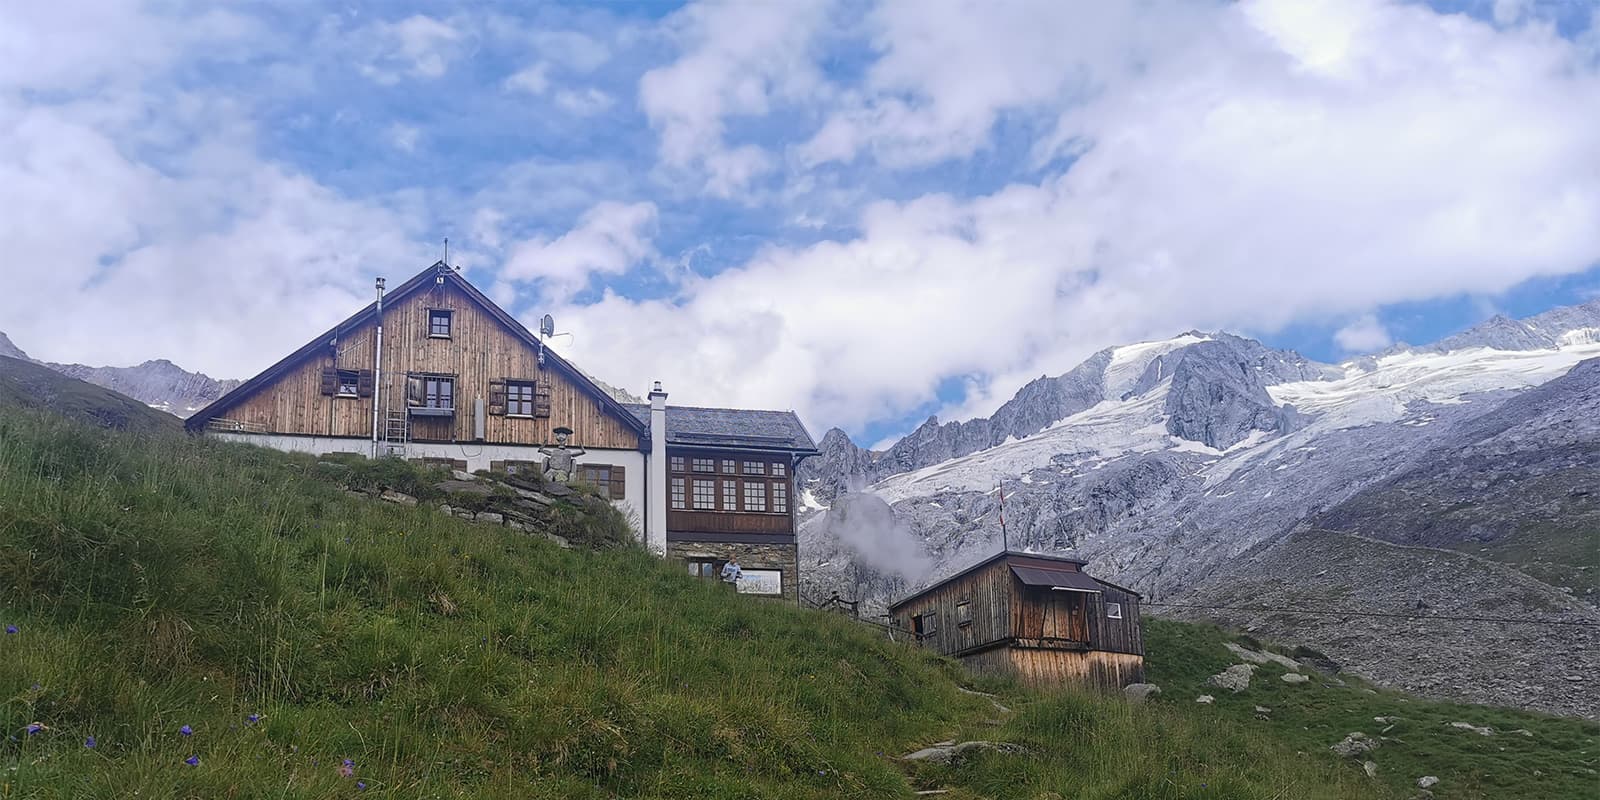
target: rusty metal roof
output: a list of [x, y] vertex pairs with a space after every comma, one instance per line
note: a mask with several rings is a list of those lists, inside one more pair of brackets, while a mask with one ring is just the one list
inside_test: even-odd
[[1100, 583], [1082, 571], [1011, 565], [1011, 572], [1026, 585], [1098, 593], [1102, 591]]

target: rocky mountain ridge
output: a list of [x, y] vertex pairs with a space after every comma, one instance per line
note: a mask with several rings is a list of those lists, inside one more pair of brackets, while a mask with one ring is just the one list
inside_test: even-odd
[[217, 399], [242, 382], [238, 380], [218, 380], [201, 373], [190, 372], [165, 359], [150, 360], [131, 367], [93, 367], [80, 364], [63, 364], [39, 361], [30, 357], [0, 331], [0, 354], [40, 364], [62, 374], [129, 396], [151, 407], [185, 418]]
[[[861, 451], [841, 432], [824, 436], [819, 457], [800, 474], [817, 505], [829, 503], [829, 493], [863, 485], [892, 507], [896, 530], [916, 540], [932, 568], [910, 571], [883, 558], [884, 548], [820, 516], [801, 523], [802, 570], [816, 586], [877, 603], [998, 550], [1001, 540], [998, 486], [1004, 489], [1004, 519], [1011, 548], [1072, 554], [1091, 562], [1091, 571], [1144, 592], [1147, 599], [1205, 606], [1275, 574], [1297, 574], [1273, 560], [1299, 551], [1292, 545], [1328, 525], [1343, 531], [1343, 548], [1367, 548], [1353, 563], [1382, 564], [1384, 548], [1422, 546], [1495, 562], [1516, 585], [1540, 584], [1540, 591], [1500, 591], [1490, 570], [1475, 570], [1461, 602], [1494, 604], [1502, 614], [1596, 619], [1593, 571], [1553, 568], [1585, 541], [1582, 482], [1600, 474], [1600, 429], [1574, 421], [1600, 394], [1600, 337], [1600, 301], [1520, 320], [1492, 320], [1430, 347], [1402, 348], [1333, 367], [1226, 334], [1197, 334], [1107, 349], [1060, 378], [1035, 380], [1013, 400], [1005, 418], [1036, 430], [976, 450], [964, 434], [986, 426], [926, 424], [882, 454]], [[1600, 699], [1576, 699], [1530, 677], [1538, 658], [1560, 660], [1535, 648], [1502, 682], [1474, 673], [1498, 666], [1474, 657], [1484, 633], [1455, 630], [1426, 638], [1459, 673], [1432, 678], [1463, 689], [1450, 696], [1521, 704], [1561, 713], [1600, 714]], [[1335, 636], [1336, 626], [1310, 629], [1308, 643], [1375, 675], [1403, 662], [1380, 639]], [[1396, 594], [1405, 583], [1370, 570], [1302, 600], [1314, 604], [1414, 603]], [[1458, 505], [1487, 490], [1474, 517]], [[1224, 622], [1264, 624], [1244, 613]], [[1591, 651], [1579, 663], [1600, 661]]]

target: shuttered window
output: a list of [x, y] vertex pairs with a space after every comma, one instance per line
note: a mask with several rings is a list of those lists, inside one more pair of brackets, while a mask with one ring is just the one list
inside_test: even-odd
[[534, 416], [535, 409], [536, 386], [533, 382], [521, 381], [508, 381], [505, 385], [505, 411], [506, 415], [525, 416]]
[[373, 393], [373, 374], [372, 370], [342, 369], [327, 367], [321, 371], [321, 394], [331, 396], [354, 397], [370, 397]]
[[579, 464], [578, 469], [579, 479], [596, 487], [601, 495], [609, 500], [616, 501], [625, 499], [626, 492], [624, 467], [602, 464]]

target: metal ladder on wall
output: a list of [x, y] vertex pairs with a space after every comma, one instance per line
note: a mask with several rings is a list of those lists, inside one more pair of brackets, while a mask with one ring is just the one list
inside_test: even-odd
[[[405, 456], [409, 439], [409, 410], [403, 407], [397, 412], [386, 401], [382, 440], [383, 451], [380, 455], [401, 457]], [[386, 391], [385, 398], [389, 397]]]

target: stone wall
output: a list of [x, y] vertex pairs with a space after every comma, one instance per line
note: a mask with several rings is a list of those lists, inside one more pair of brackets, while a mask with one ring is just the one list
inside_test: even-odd
[[735, 557], [743, 570], [764, 569], [775, 569], [781, 572], [783, 597], [791, 602], [798, 602], [799, 575], [798, 566], [798, 552], [796, 544], [768, 544], [713, 542], [668, 541], [668, 559], [717, 559], [719, 572], [722, 563], [731, 555]]

